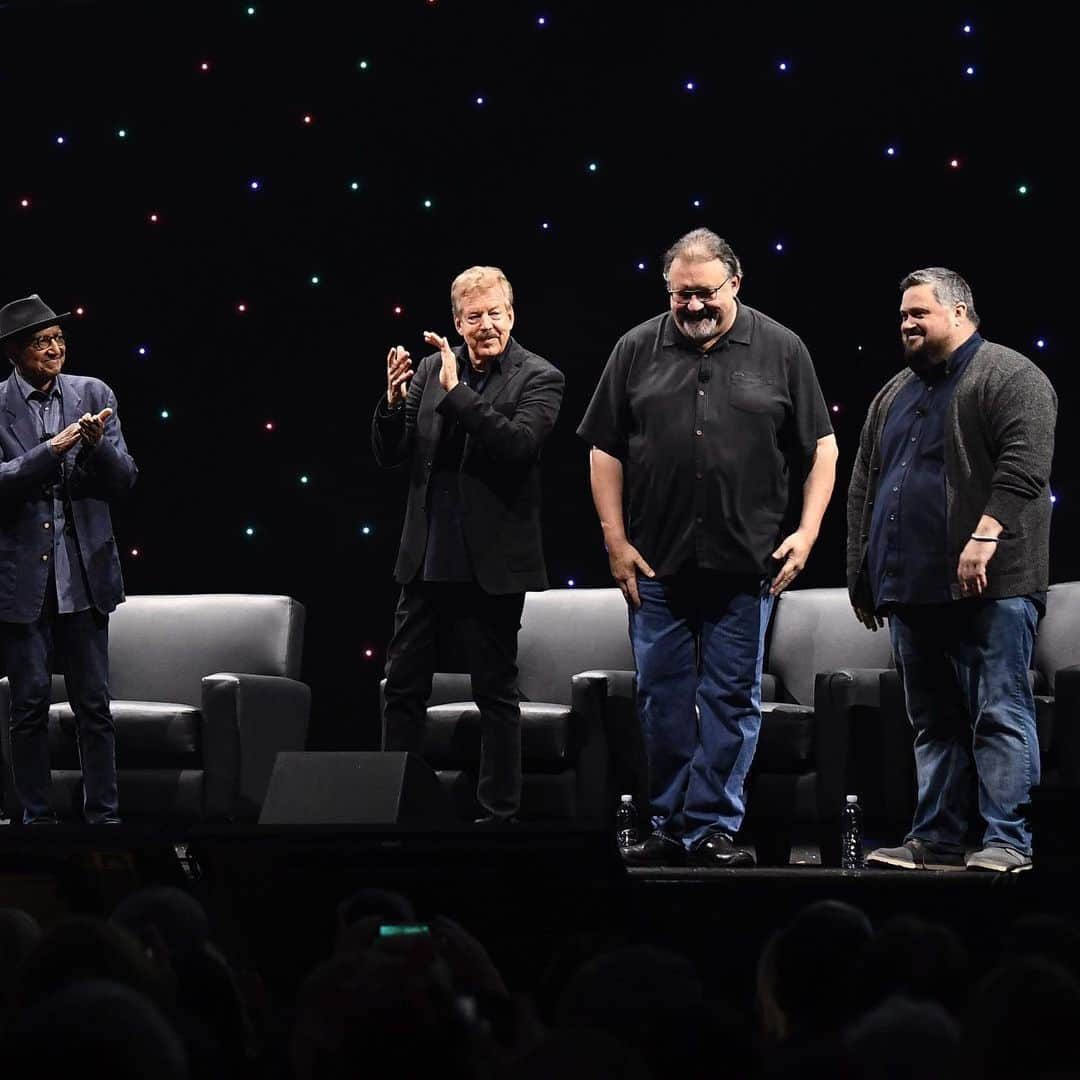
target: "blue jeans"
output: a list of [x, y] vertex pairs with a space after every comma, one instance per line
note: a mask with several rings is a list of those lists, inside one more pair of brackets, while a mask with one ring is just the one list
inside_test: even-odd
[[637, 578], [642, 607], [630, 611], [630, 633], [637, 671], [639, 707], [648, 762], [652, 828], [692, 849], [716, 832], [734, 837], [745, 814], [744, 783], [756, 748], [760, 725], [760, 691], [765, 632], [774, 602], [763, 579], [696, 570], [660, 580]]
[[976, 784], [979, 810], [985, 826], [983, 845], [1009, 846], [1030, 855], [1031, 829], [1018, 808], [1029, 799], [1031, 787], [1039, 782], [1040, 763], [1035, 720], [1035, 703], [1028, 676], [1038, 621], [1037, 607], [1025, 596], [997, 600], [964, 600], [945, 605], [900, 605], [889, 614], [892, 646], [905, 691], [909, 718], [914, 730], [918, 793], [914, 821], [908, 838], [920, 838], [961, 851], [968, 829]]

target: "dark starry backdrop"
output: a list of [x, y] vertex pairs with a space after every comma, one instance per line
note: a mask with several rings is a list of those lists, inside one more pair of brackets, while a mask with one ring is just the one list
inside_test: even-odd
[[898, 365], [896, 283], [909, 268], [944, 263], [970, 279], [986, 335], [1034, 357], [1060, 394], [1052, 580], [1078, 578], [1072, 314], [1066, 299], [1075, 246], [1071, 47], [1048, 7], [893, 6], [806, 4], [638, 4], [395, 0], [382, 4], [312, 2], [114, 3], [0, 3], [0, 303], [36, 291], [57, 309], [83, 308], [70, 331], [68, 371], [100, 375], [116, 389], [126, 437], [142, 473], [134, 498], [114, 511], [129, 592], [263, 591], [293, 594], [308, 607], [304, 676], [315, 692], [311, 748], [375, 746], [377, 686], [397, 588], [390, 581], [404, 501], [404, 476], [374, 467], [368, 432], [390, 343], [423, 353], [422, 330], [451, 331], [447, 286], [456, 272], [478, 261], [503, 266], [517, 290], [517, 338], [567, 372], [564, 410], [546, 453], [545, 543], [552, 584], [608, 585], [607, 567], [587, 488], [587, 450], [574, 433], [609, 350], [621, 332], [664, 308], [659, 255], [682, 232], [704, 223], [731, 240], [747, 271], [742, 298], [796, 330], [810, 346], [842, 448], [838, 489], [802, 586], [842, 583], [843, 499], [859, 427], [871, 394]]

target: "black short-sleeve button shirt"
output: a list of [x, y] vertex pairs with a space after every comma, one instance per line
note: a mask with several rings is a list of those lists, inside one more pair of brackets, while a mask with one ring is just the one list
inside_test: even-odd
[[829, 416], [807, 348], [796, 334], [754, 309], [740, 303], [732, 329], [705, 354], [678, 330], [670, 314], [659, 315], [628, 332], [616, 343], [577, 433], [590, 444], [622, 461], [624, 468], [624, 512], [628, 538], [660, 576], [671, 575], [687, 564], [732, 573], [770, 574], [773, 569], [771, 557], [784, 528], [795, 526], [802, 487], [819, 439], [833, 432]]

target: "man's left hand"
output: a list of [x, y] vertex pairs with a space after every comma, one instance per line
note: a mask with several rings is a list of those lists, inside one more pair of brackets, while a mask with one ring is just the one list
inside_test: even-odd
[[807, 533], [800, 529], [789, 535], [771, 555], [775, 560], [784, 560], [784, 564], [770, 586], [770, 595], [776, 596], [789, 586], [805, 565], [814, 541]]
[[426, 344], [439, 348], [442, 362], [439, 377], [440, 386], [448, 393], [459, 383], [457, 358], [446, 338], [426, 330], [423, 335]]
[[104, 432], [106, 422], [114, 411], [110, 408], [106, 408], [96, 415], [85, 413], [79, 420], [80, 435], [85, 446], [94, 447], [99, 443]]
[[998, 545], [992, 542], [970, 539], [960, 554], [957, 576], [961, 591], [966, 597], [982, 595], [987, 586], [987, 565], [994, 554]]

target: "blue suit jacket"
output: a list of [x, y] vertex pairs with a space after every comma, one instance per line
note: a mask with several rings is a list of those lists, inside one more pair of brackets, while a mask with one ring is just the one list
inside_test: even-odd
[[53, 519], [53, 486], [61, 480], [61, 468], [68, 487], [73, 521], [94, 607], [106, 614], [124, 600], [120, 562], [113, 533], [109, 501], [130, 491], [138, 472], [122, 437], [115, 396], [108, 386], [96, 378], [61, 374], [62, 426], [66, 427], [87, 412], [95, 414], [108, 407], [114, 410], [99, 444], [91, 450], [77, 443], [62, 459], [40, 440], [38, 425], [13, 376], [0, 383], [0, 622], [31, 623], [41, 615], [52, 556], [53, 533], [43, 525]]

